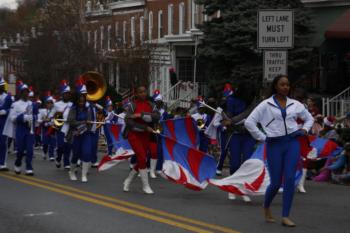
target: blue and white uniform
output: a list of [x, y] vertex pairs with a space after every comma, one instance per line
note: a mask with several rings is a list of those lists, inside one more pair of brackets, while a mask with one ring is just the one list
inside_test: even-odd
[[[277, 193], [283, 181], [283, 206], [282, 217], [288, 217], [290, 212], [294, 193], [295, 176], [297, 164], [300, 159], [300, 144], [297, 137], [303, 134], [297, 122], [298, 117], [304, 121], [302, 128], [308, 132], [313, 125], [314, 119], [303, 104], [293, 99], [287, 98], [286, 106], [284, 109], [273, 96], [259, 104], [245, 121], [245, 125], [251, 134], [257, 141], [266, 142], [266, 150], [268, 167], [270, 178], [270, 184], [266, 191], [265, 196], [264, 207], [269, 208], [270, 204]], [[265, 134], [256, 126], [259, 122]]]
[[[4, 91], [0, 96], [0, 133], [1, 131], [0, 140], [0, 170], [7, 170], [6, 162], [7, 150], [7, 136], [2, 134], [6, 121], [7, 118], [11, 108], [12, 102], [12, 96], [8, 94]], [[0, 79], [0, 85], [5, 85], [5, 81], [1, 78]]]
[[[17, 157], [15, 161], [15, 171], [18, 175], [21, 171], [22, 160], [25, 155], [26, 159], [26, 175], [33, 175], [33, 168], [32, 164], [33, 154], [35, 122], [37, 121], [38, 113], [38, 109], [37, 105], [28, 100], [20, 99], [12, 104], [10, 112], [4, 128], [4, 134], [10, 137], [15, 138], [16, 142], [17, 152]], [[20, 82], [17, 87], [19, 91], [25, 91], [29, 87], [21, 82]]]

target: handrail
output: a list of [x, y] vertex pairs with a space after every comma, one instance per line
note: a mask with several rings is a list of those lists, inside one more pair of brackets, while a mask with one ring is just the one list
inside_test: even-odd
[[350, 85], [348, 88], [342, 91], [342, 92], [328, 100], [331, 101], [336, 100], [338, 98], [347, 93], [348, 93], [348, 96], [350, 96]]

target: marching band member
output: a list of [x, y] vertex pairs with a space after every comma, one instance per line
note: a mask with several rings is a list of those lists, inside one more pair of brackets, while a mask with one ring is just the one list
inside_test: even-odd
[[[152, 149], [156, 151], [156, 159], [152, 158], [150, 162], [150, 177], [152, 178], [156, 178], [156, 174], [155, 171], [162, 171], [163, 159], [161, 140], [159, 135], [156, 135], [157, 139], [156, 148]], [[172, 116], [166, 111], [163, 100], [162, 95], [161, 95], [159, 90], [155, 90], [153, 95], [152, 98], [160, 115], [160, 121], [164, 121], [172, 118]]]
[[[247, 117], [251, 111], [249, 111], [249, 106], [252, 104], [255, 97], [255, 90], [251, 83], [246, 82], [242, 82], [238, 85], [234, 94], [229, 96], [226, 100], [226, 114], [231, 120], [223, 121], [223, 125], [228, 128], [227, 135], [227, 142], [229, 147], [230, 153], [230, 173], [231, 175], [235, 173], [243, 163], [245, 161], [250, 158], [254, 151], [254, 146], [256, 142], [254, 139], [244, 127], [244, 123], [245, 117], [237, 122], [233, 123], [231, 119], [238, 116], [248, 111]], [[251, 202], [250, 196], [244, 195], [242, 197], [243, 201], [247, 202]], [[229, 192], [228, 198], [232, 200], [236, 199], [235, 195]]]
[[[61, 161], [63, 155], [63, 163], [65, 169], [69, 169], [70, 163], [71, 145], [64, 140], [70, 126], [65, 122], [62, 127], [57, 129], [56, 132], [57, 147], [56, 152], [57, 150], [57, 155], [55, 163], [57, 168], [61, 168]], [[72, 106], [72, 102], [70, 102], [71, 94], [71, 90], [66, 80], [62, 80], [60, 86], [60, 91], [62, 98], [61, 100], [54, 103], [54, 107], [50, 114], [50, 119], [55, 118], [57, 114], [62, 120], [67, 120], [69, 110]]]
[[104, 132], [104, 134], [106, 138], [108, 150], [108, 155], [112, 155], [113, 151], [113, 142], [111, 138], [111, 136], [108, 131], [108, 125], [115, 123], [117, 123], [118, 119], [118, 118], [114, 112], [113, 109], [113, 105], [112, 101], [108, 95], [106, 98], [106, 104], [105, 115], [106, 115], [105, 119], [105, 123], [107, 123], [103, 126]]
[[[91, 167], [96, 168], [98, 167], [98, 145], [99, 135], [100, 130], [97, 128], [97, 124], [92, 124], [91, 131], [93, 133], [92, 136], [92, 143], [93, 145], [92, 150], [92, 154], [93, 158], [91, 162]], [[88, 101], [88, 105], [90, 109], [91, 107], [92, 117], [92, 121], [98, 121], [98, 116], [97, 118], [98, 112], [103, 112], [103, 107], [91, 101]]]
[[[218, 122], [213, 123], [217, 126], [218, 126], [218, 130], [220, 147], [220, 153], [219, 162], [218, 162], [216, 174], [220, 176], [222, 175], [222, 170], [223, 166], [227, 153], [227, 131], [226, 133], [227, 128], [220, 123], [219, 127], [218, 124]], [[224, 88], [223, 95], [223, 97], [226, 103], [226, 99], [230, 97], [229, 96], [233, 95], [233, 89], [231, 85], [232, 84], [227, 83]], [[221, 118], [216, 118], [221, 121], [222, 121], [222, 116]], [[224, 107], [222, 108], [226, 110], [226, 106], [222, 106]]]
[[[34, 147], [37, 148], [41, 145], [40, 129], [38, 121], [37, 121], [33, 124], [35, 124], [34, 129], [34, 137], [35, 142]], [[40, 108], [41, 103], [39, 103], [35, 97], [34, 89], [33, 86], [29, 86], [29, 91], [28, 98], [33, 104], [37, 105], [38, 109]]]
[[55, 131], [52, 120], [48, 117], [50, 116], [53, 110], [54, 102], [54, 98], [52, 97], [50, 92], [47, 92], [46, 96], [44, 98], [45, 105], [45, 109], [41, 109], [38, 119], [38, 122], [41, 124], [42, 128], [41, 132], [43, 148], [43, 157], [45, 160], [48, 154], [50, 161], [54, 161], [54, 151], [56, 143], [55, 134], [54, 136]]
[[124, 131], [124, 136], [127, 137], [130, 144], [137, 157], [137, 161], [135, 165], [124, 182], [123, 190], [128, 193], [130, 185], [138, 171], [140, 174], [143, 186], [143, 191], [147, 194], [152, 194], [154, 193], [149, 184], [147, 169], [147, 155], [150, 149], [150, 135], [154, 132], [151, 127], [152, 123], [158, 122], [159, 118], [159, 113], [153, 103], [147, 100], [147, 90], [145, 86], [139, 86], [136, 91], [136, 99], [130, 103], [126, 117], [126, 127]]
[[[270, 206], [281, 185], [283, 179], [283, 205], [282, 222], [283, 226], [293, 227], [297, 226], [289, 218], [290, 211], [294, 194], [294, 190], [295, 176], [297, 164], [300, 159], [300, 144], [297, 137], [301, 135], [305, 135], [311, 129], [314, 120], [311, 115], [300, 102], [289, 98], [290, 86], [288, 76], [280, 75], [273, 80], [271, 87], [271, 96], [258, 105], [250, 115], [245, 122], [245, 126], [256, 140], [261, 142], [266, 141], [266, 149], [268, 168], [270, 176], [270, 184], [265, 193], [264, 212], [266, 222], [275, 222], [270, 210]], [[300, 118], [305, 122], [302, 129], [299, 128], [296, 119]], [[256, 125], [260, 123], [265, 134]]]
[[17, 81], [17, 89], [20, 94], [20, 99], [12, 104], [8, 119], [7, 119], [4, 130], [4, 134], [10, 137], [15, 137], [17, 150], [17, 157], [15, 163], [14, 169], [16, 174], [20, 174], [21, 170], [22, 160], [25, 155], [26, 157], [26, 170], [25, 175], [32, 176], [34, 175], [32, 164], [33, 153], [34, 139], [34, 125], [37, 119], [38, 110], [37, 105], [33, 104], [28, 98], [29, 91], [28, 86], [21, 81]]
[[92, 110], [87, 101], [86, 96], [87, 92], [86, 87], [79, 79], [76, 84], [78, 96], [77, 102], [71, 107], [67, 120], [69, 124], [69, 130], [67, 136], [67, 141], [73, 144], [73, 155], [70, 168], [69, 174], [70, 180], [75, 181], [77, 180], [76, 171], [78, 159], [82, 164], [82, 174], [81, 178], [82, 182], [88, 182], [87, 176], [93, 157], [93, 137], [92, 126], [91, 122], [93, 121], [93, 114]]
[[9, 170], [6, 165], [7, 147], [7, 140], [8, 140], [7, 136], [2, 134], [9, 112], [11, 108], [12, 102], [12, 98], [10, 94], [6, 93], [5, 88], [5, 81], [1, 75], [0, 77], [0, 128], [1, 132], [0, 141], [0, 171], [7, 171]]
[[197, 113], [191, 115], [192, 118], [199, 124], [200, 124], [199, 129], [199, 133], [200, 141], [199, 150], [206, 153], [207, 151], [208, 153], [209, 138], [205, 135], [204, 130], [205, 130], [205, 126], [207, 126], [210, 121], [208, 116], [205, 112], [205, 106], [199, 102], [203, 102], [203, 98], [201, 96], [196, 100], [198, 101], [197, 106], [198, 104], [198, 109]]

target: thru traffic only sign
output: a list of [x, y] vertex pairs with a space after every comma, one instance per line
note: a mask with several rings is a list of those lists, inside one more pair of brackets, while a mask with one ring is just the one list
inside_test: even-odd
[[264, 81], [267, 82], [271, 82], [276, 76], [281, 75], [287, 75], [288, 71], [287, 66], [288, 68], [287, 51], [264, 51]]
[[293, 10], [259, 10], [258, 15], [258, 49], [277, 48], [283, 48], [288, 49], [293, 48], [294, 44], [294, 14]]

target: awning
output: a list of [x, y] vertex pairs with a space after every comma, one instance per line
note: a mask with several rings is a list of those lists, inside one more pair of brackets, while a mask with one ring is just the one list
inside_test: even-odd
[[347, 10], [344, 14], [337, 19], [331, 26], [329, 26], [325, 33], [325, 37], [328, 39], [350, 39], [350, 10]]

